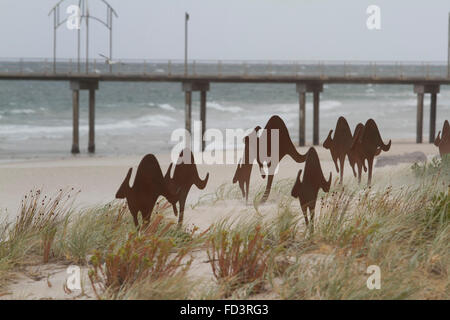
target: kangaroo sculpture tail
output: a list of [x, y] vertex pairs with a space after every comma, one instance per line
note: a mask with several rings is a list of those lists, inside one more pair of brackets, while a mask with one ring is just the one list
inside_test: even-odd
[[240, 159], [236, 168], [235, 174], [234, 174], [232, 182], [233, 182], [233, 184], [237, 182], [238, 182], [240, 173], [242, 167], [241, 165], [242, 159]]
[[328, 181], [326, 181], [324, 176], [322, 174], [322, 182], [321, 186], [324, 191], [325, 192], [329, 192], [332, 180], [332, 174], [331, 171], [329, 177]]
[[171, 176], [170, 174], [172, 170], [173, 164], [174, 163], [170, 163], [169, 167], [168, 168], [164, 177], [166, 180], [166, 182], [168, 178], [169, 180]]
[[384, 144], [383, 142], [383, 146], [382, 144], [381, 149], [385, 152], [389, 151], [391, 146], [391, 140], [389, 140], [388, 144]]
[[196, 180], [195, 185], [201, 190], [203, 190], [206, 186], [209, 178], [209, 174], [208, 172], [204, 180], [201, 180], [196, 171]]
[[290, 142], [289, 151], [291, 152], [287, 153], [298, 163], [302, 163], [306, 161], [306, 155], [303, 155], [297, 151], [295, 147], [292, 142], [291, 140]]
[[265, 191], [264, 190], [264, 194], [261, 200], [261, 203], [265, 203], [267, 200], [269, 196], [271, 189], [271, 188], [273, 181], [274, 176], [272, 175], [268, 175], [268, 179]]
[[440, 138], [441, 132], [442, 131], [439, 131], [437, 136], [434, 142], [434, 145], [438, 147], [439, 147], [439, 145], [441, 141], [441, 136]]

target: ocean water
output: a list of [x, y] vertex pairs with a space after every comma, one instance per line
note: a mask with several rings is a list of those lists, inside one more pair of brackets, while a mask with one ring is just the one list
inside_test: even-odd
[[[179, 83], [159, 83], [101, 82], [96, 95], [96, 154], [101, 155], [139, 155], [147, 153], [168, 153], [177, 142], [170, 139], [173, 130], [184, 127], [184, 94]], [[68, 82], [2, 81], [0, 83], [0, 160], [58, 157], [70, 156], [72, 137], [72, 98]], [[345, 116], [352, 128], [359, 122], [364, 122], [369, 118], [375, 119], [385, 140], [415, 139], [416, 123], [416, 96], [411, 85], [341, 85], [327, 84], [320, 96], [320, 139], [324, 140], [329, 130], [333, 129], [339, 116]], [[257, 125], [264, 126], [271, 115], [278, 114], [286, 123], [294, 142], [298, 143], [298, 97], [294, 84], [236, 84], [212, 83], [207, 96], [207, 127], [221, 130], [239, 128], [248, 129]], [[80, 148], [82, 153], [86, 153], [88, 141], [88, 92], [82, 91], [80, 95]], [[437, 103], [437, 130], [441, 129], [445, 119], [450, 119], [450, 86], [442, 86]], [[306, 139], [309, 144], [312, 139], [312, 96], [308, 93], [306, 111]], [[428, 141], [430, 99], [428, 94], [425, 99], [424, 118], [424, 142]], [[192, 120], [199, 120], [199, 93], [194, 92]]]

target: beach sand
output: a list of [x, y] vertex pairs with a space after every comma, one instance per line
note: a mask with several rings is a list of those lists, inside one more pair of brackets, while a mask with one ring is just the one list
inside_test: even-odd
[[[21, 200], [26, 193], [33, 189], [39, 188], [46, 194], [55, 194], [59, 189], [70, 188], [81, 191], [76, 200], [75, 207], [80, 208], [104, 204], [114, 200], [115, 193], [126, 175], [128, 168], [134, 167], [132, 181], [137, 167], [142, 156], [102, 157], [82, 155], [62, 159], [46, 160], [26, 160], [0, 164], [0, 211], [2, 216], [14, 217], [20, 207]], [[191, 223], [203, 226], [215, 220], [213, 212], [203, 216], [197, 213], [191, 216], [189, 212], [189, 204], [195, 203], [203, 195], [214, 192], [225, 182], [230, 185], [237, 165], [202, 164], [198, 166], [199, 174], [202, 179], [209, 172], [210, 176], [207, 186], [204, 190], [199, 190], [194, 186], [191, 190], [187, 202], [186, 219]], [[438, 150], [434, 145], [426, 143], [422, 144], [399, 142], [393, 142], [390, 151], [379, 155], [399, 156], [417, 151], [423, 152], [428, 158], [438, 155]], [[282, 160], [279, 170], [274, 179], [274, 184], [278, 180], [286, 178], [295, 178], [299, 169], [303, 168], [303, 164], [296, 163], [288, 156]], [[331, 158], [330, 152], [322, 147], [315, 147], [318, 152], [324, 174], [327, 178], [331, 170], [334, 179], [338, 176]], [[253, 167], [250, 187], [264, 186], [267, 179], [262, 179], [257, 166]], [[170, 162], [170, 154], [156, 155], [164, 174]], [[405, 163], [394, 166], [387, 166], [374, 169], [374, 178], [381, 177], [386, 170], [393, 170], [396, 166], [403, 167]], [[352, 172], [346, 161], [345, 177], [352, 177]], [[297, 148], [302, 154], [306, 153], [309, 147]], [[196, 159], [202, 155], [195, 154]], [[363, 176], [363, 183], [367, 177]], [[239, 206], [243, 203], [235, 203]]]
[[[104, 204], [113, 200], [116, 192], [130, 167], [136, 168], [142, 157], [114, 157], [78, 156], [64, 159], [46, 160], [32, 160], [0, 164], [0, 213], [3, 218], [7, 214], [10, 221], [16, 216], [22, 197], [32, 189], [40, 188], [46, 194], [52, 195], [62, 188], [73, 188], [81, 191], [75, 202], [75, 208], [80, 209]], [[202, 196], [213, 193], [223, 184], [230, 185], [237, 165], [204, 165], [198, 165], [199, 175], [203, 179], [208, 171], [210, 175], [207, 187], [203, 190], [199, 190], [194, 186], [191, 190], [185, 212], [185, 224], [198, 226], [200, 230], [205, 230], [213, 223], [225, 217], [231, 218], [255, 213], [252, 202], [255, 190], [264, 188], [267, 180], [261, 178], [258, 168], [254, 166], [251, 179], [251, 189], [248, 205], [244, 200], [238, 199], [230, 200], [224, 199], [213, 204], [209, 202], [201, 202], [193, 208], [192, 207]], [[75, 299], [94, 298], [89, 292], [89, 285], [85, 285], [87, 296], [77, 297], [77, 293], [69, 293], [62, 289], [67, 277], [66, 265], [49, 264], [28, 267], [22, 272], [16, 274], [7, 289], [9, 293], [0, 299]], [[439, 153], [433, 144], [420, 144], [401, 142], [393, 142], [390, 151], [381, 155], [388, 155], [398, 161], [409, 158], [401, 156], [406, 153], [423, 152], [429, 160]], [[374, 184], [380, 187], [391, 184], [402, 184], [401, 176], [412, 163], [399, 163], [374, 169]], [[202, 255], [196, 258], [189, 272], [190, 277], [209, 281], [213, 279], [210, 266], [203, 251]], [[274, 179], [274, 185], [280, 180], [288, 178], [294, 179], [299, 169], [305, 165], [296, 163], [287, 156], [282, 162], [279, 170]], [[328, 150], [318, 146], [317, 149], [325, 177], [332, 171], [334, 182], [338, 176]], [[272, 194], [268, 202], [257, 209], [261, 215], [268, 216], [278, 210], [273, 210], [277, 204]], [[170, 160], [170, 155], [157, 155], [163, 171], [167, 170]], [[344, 183], [354, 183], [352, 171], [347, 162], [345, 169]], [[303, 155], [310, 147], [297, 148]], [[362, 184], [366, 184], [367, 174], [364, 174]], [[83, 267], [83, 274], [87, 272], [87, 268]], [[83, 281], [88, 282], [86, 274]], [[196, 160], [201, 155], [196, 154]], [[275, 297], [261, 297], [270, 299]]]

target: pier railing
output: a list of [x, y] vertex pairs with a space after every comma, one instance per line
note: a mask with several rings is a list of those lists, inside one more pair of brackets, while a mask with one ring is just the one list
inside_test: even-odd
[[386, 61], [276, 61], [250, 60], [245, 61], [233, 60], [189, 60], [186, 75], [184, 60], [165, 60], [117, 59], [109, 63], [102, 59], [92, 59], [87, 65], [85, 60], [78, 61], [74, 59], [59, 59], [55, 62], [51, 59], [38, 58], [34, 59], [0, 58], [0, 73], [7, 74], [46, 74], [50, 75], [93, 74], [142, 75], [187, 76], [238, 76], [243, 78], [254, 76], [269, 77], [286, 76], [295, 77], [310, 76], [322, 78], [335, 77], [353, 78], [358, 77], [381, 78], [394, 78], [399, 79], [410, 77], [429, 79], [444, 79], [449, 77], [447, 63], [440, 61], [410, 61], [406, 62]]

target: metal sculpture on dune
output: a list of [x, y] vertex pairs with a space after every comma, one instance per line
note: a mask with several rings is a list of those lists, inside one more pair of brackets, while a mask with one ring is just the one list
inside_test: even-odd
[[243, 157], [239, 161], [233, 179], [233, 184], [238, 183], [241, 190], [242, 194], [246, 201], [246, 204], [248, 201], [249, 189], [251, 173], [253, 164], [257, 158], [256, 151], [257, 153], [258, 131], [262, 128], [258, 125], [251, 133], [244, 138], [244, 145], [245, 145]]
[[[170, 164], [164, 177], [165, 182], [170, 190], [177, 190], [176, 196], [169, 200], [172, 205], [175, 216], [178, 216], [178, 224], [180, 227], [183, 223], [184, 217], [184, 210], [187, 197], [190, 190], [193, 185], [202, 190], [206, 187], [209, 177], [209, 172], [203, 180], [199, 176], [193, 154], [190, 149], [186, 148], [180, 152], [180, 154], [174, 169], [173, 175], [171, 178], [171, 173], [174, 163]], [[177, 201], [179, 204], [179, 216], [178, 214], [176, 205]]]
[[[298, 153], [291, 139], [287, 128], [283, 120], [278, 116], [274, 114], [269, 120], [259, 136], [258, 141], [257, 161], [263, 178], [267, 175], [268, 179], [265, 191], [260, 203], [263, 203], [268, 199], [273, 181], [273, 178], [279, 163], [287, 154], [297, 163], [301, 163], [306, 160], [306, 156]], [[272, 151], [272, 134], [279, 139], [274, 141], [279, 143], [274, 145], [278, 147], [278, 153]], [[262, 156], [261, 148], [265, 148], [266, 154]]]
[[[354, 131], [352, 138], [352, 144], [353, 148], [350, 148], [347, 153], [350, 165], [353, 171], [354, 176], [358, 178], [358, 183], [361, 183], [362, 171], [364, 168], [364, 172], [367, 172], [367, 168], [364, 160], [362, 156], [361, 145], [356, 142], [363, 130], [364, 126], [362, 123], [358, 123]], [[356, 165], [358, 172], [355, 171], [355, 165]]]
[[373, 168], [373, 163], [375, 156], [379, 155], [383, 151], [388, 152], [391, 146], [391, 140], [389, 140], [388, 144], [384, 144], [381, 137], [378, 127], [373, 119], [368, 119], [363, 128], [359, 132], [358, 137], [354, 140], [352, 145], [351, 150], [357, 150], [358, 161], [363, 161], [363, 164], [367, 159], [368, 169], [368, 185], [371, 184]]
[[133, 185], [130, 188], [130, 180], [132, 172], [132, 168], [130, 168], [124, 180], [118, 190], [115, 197], [118, 199], [126, 199], [130, 211], [132, 215], [135, 226], [138, 226], [138, 213], [141, 212], [144, 223], [147, 223], [150, 219], [155, 204], [159, 196], [163, 196], [170, 202], [174, 201], [177, 197], [176, 190], [170, 190], [165, 181], [158, 161], [153, 154], [147, 154], [141, 161], [137, 170]]
[[[301, 178], [302, 170], [300, 169], [291, 192], [292, 197], [299, 199], [300, 204], [305, 220], [307, 227], [310, 222], [312, 226], [314, 222], [315, 209], [319, 188], [328, 193], [330, 188], [332, 177], [331, 171], [328, 181], [324, 177], [317, 152], [312, 146], [306, 154], [306, 161], [302, 181]], [[310, 219], [308, 219], [307, 208], [310, 212]]]
[[340, 173], [340, 179], [339, 181], [342, 186], [343, 181], [344, 167], [345, 159], [349, 152], [353, 142], [353, 139], [351, 131], [347, 121], [344, 117], [340, 116], [338, 120], [334, 131], [334, 135], [332, 139], [333, 130], [330, 131], [326, 139], [323, 144], [324, 149], [329, 149], [337, 172]]
[[445, 120], [442, 131], [442, 138], [441, 135], [441, 131], [439, 132], [437, 137], [434, 142], [435, 146], [436, 146], [440, 149], [439, 150], [441, 157], [447, 154], [450, 154], [450, 125], [448, 120]]

